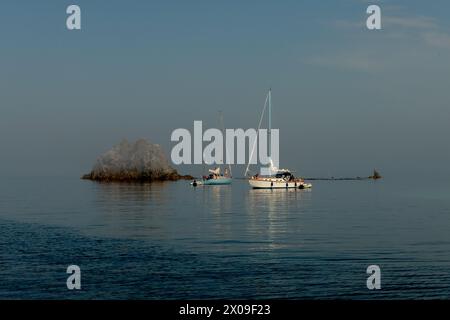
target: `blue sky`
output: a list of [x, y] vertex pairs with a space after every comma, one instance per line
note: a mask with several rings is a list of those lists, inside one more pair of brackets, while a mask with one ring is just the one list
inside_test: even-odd
[[[391, 175], [403, 175], [413, 170], [428, 174], [449, 174], [450, 151], [448, 146], [450, 111], [450, 23], [446, 15], [450, 8], [448, 1], [220, 1], [5, 1], [0, 3], [0, 123], [1, 175], [79, 175], [89, 170], [98, 155], [124, 138], [132, 140], [142, 137], [163, 145], [168, 155], [172, 146], [170, 135], [175, 128], [191, 128], [194, 120], [203, 120], [207, 126], [217, 127], [218, 110], [223, 110], [227, 128], [255, 128], [268, 86], [273, 88], [273, 126], [280, 128], [281, 166], [292, 168], [308, 176], [336, 175], [364, 175], [374, 167]], [[66, 6], [77, 3], [82, 9], [82, 31], [69, 31], [65, 29]], [[365, 28], [366, 9], [369, 4], [380, 4], [382, 11], [382, 31], [370, 31]], [[181, 168], [196, 174], [200, 168]]]

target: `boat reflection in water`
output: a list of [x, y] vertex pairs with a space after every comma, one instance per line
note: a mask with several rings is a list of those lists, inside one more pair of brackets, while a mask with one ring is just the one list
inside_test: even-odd
[[312, 193], [310, 189], [298, 190], [300, 189], [249, 189], [246, 195], [246, 205], [247, 219], [249, 222], [248, 231], [258, 238], [266, 239], [265, 248], [272, 250], [283, 248], [288, 249], [301, 247], [303, 244], [297, 240], [304, 230], [303, 219], [301, 216], [307, 214], [312, 202]]

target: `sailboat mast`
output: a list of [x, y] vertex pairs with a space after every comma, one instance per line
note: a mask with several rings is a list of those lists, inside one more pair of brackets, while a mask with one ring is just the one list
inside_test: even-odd
[[[260, 119], [259, 119], [257, 132], [259, 135], [260, 131], [260, 130], [263, 120], [267, 106], [269, 98], [269, 94], [267, 94], [265, 99], [264, 106], [261, 113]], [[244, 175], [246, 177], [249, 170], [250, 164], [254, 154], [255, 148], [257, 144], [257, 138], [254, 142], [251, 153], [250, 154], [249, 161], [246, 168]]]
[[271, 114], [272, 110], [271, 99], [271, 87], [269, 90], [268, 96], [269, 94], [269, 99], [268, 104], [269, 108], [268, 117], [268, 154], [271, 159], [271, 156], [271, 119]]
[[[225, 136], [226, 135], [222, 111], [219, 111], [220, 123], [222, 131], [223, 136]], [[229, 155], [227, 145], [225, 146], [226, 156], [226, 160], [229, 160]], [[232, 177], [231, 165], [232, 164], [228, 163], [229, 172], [229, 176]]]

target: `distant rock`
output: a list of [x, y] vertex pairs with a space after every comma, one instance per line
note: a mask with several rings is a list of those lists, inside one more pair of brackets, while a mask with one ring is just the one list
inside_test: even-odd
[[382, 178], [382, 177], [376, 169], [374, 169], [373, 174], [372, 176], [369, 176], [369, 179], [372, 179], [377, 180]]
[[151, 143], [144, 139], [140, 139], [134, 143], [129, 143], [126, 139], [99, 157], [90, 173], [82, 176], [82, 179], [110, 182], [117, 181], [130, 182], [134, 181], [143, 182], [188, 179], [192, 179], [192, 176], [183, 176], [170, 166], [164, 153], [160, 145]]

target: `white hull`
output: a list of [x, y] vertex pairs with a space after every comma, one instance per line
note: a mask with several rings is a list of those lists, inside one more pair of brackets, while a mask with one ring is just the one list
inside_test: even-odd
[[252, 188], [259, 189], [275, 189], [275, 188], [279, 189], [284, 188], [284, 189], [289, 188], [294, 188], [303, 189], [310, 188], [313, 186], [312, 185], [303, 181], [290, 181], [286, 182], [285, 180], [279, 179], [273, 179], [269, 178], [265, 179], [263, 178], [259, 178], [257, 179], [251, 179], [250, 178], [249, 183]]

